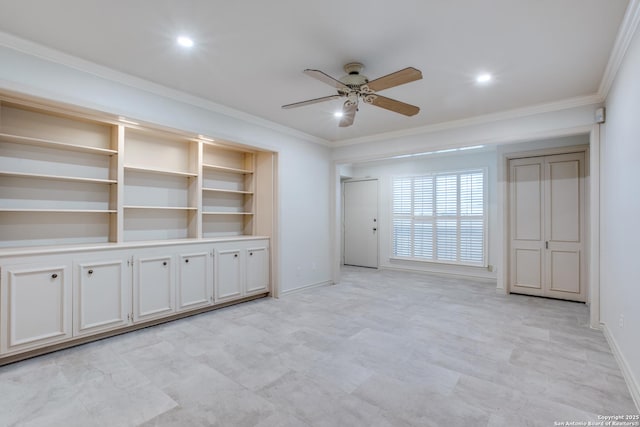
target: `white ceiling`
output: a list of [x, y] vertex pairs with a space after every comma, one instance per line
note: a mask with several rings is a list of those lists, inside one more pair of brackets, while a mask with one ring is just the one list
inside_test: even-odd
[[[339, 141], [595, 94], [603, 74], [629, 0], [368, 0], [327, 0], [314, 2], [295, 0], [134, 0], [0, 0], [0, 30], [71, 55], [227, 106], [329, 141]], [[337, 78], [343, 76], [342, 64], [353, 61], [365, 63], [364, 74], [373, 79], [412, 65], [422, 71], [425, 79], [383, 91], [383, 95], [422, 107], [418, 116], [406, 117], [368, 105], [362, 105], [352, 127], [339, 129], [332, 113], [340, 108], [341, 100], [283, 111], [280, 105], [333, 94], [332, 88], [301, 73], [306, 68], [319, 69]], [[197, 44], [189, 52], [176, 46], [175, 38], [182, 33], [191, 35]], [[494, 83], [481, 87], [473, 81], [478, 72], [494, 73]]]

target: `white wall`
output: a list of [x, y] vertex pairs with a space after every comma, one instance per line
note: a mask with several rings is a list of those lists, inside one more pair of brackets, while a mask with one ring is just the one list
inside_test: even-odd
[[[278, 188], [279, 242], [280, 246], [279, 269], [281, 292], [332, 280], [331, 273], [330, 216], [330, 149], [294, 133], [279, 131], [277, 127], [249, 118], [243, 121], [242, 114], [233, 116], [224, 114], [225, 109], [190, 96], [177, 94], [173, 91], [146, 85], [144, 90], [137, 86], [137, 79], [131, 78], [132, 85], [124, 83], [130, 77], [114, 72], [110, 73], [119, 77], [120, 82], [66, 65], [42, 58], [42, 52], [64, 58], [67, 63], [74, 59], [38, 48], [39, 56], [25, 53], [3, 46], [0, 39], [0, 88], [59, 101], [195, 133], [226, 139], [278, 152]], [[92, 65], [76, 60], [85, 69]], [[105, 71], [96, 65], [96, 70]]]
[[[475, 151], [461, 151], [452, 153], [355, 163], [350, 168], [353, 179], [364, 178], [379, 178], [379, 191], [380, 267], [385, 268], [398, 268], [490, 278], [498, 278], [497, 287], [504, 290], [504, 246], [503, 209], [506, 174], [502, 163], [505, 155], [554, 148], [589, 145], [589, 135], [585, 133], [581, 135], [575, 135], [491, 146]], [[391, 178], [395, 175], [403, 175], [465, 169], [486, 168], [488, 172], [487, 178], [488, 204], [488, 230], [487, 253], [488, 264], [494, 267], [491, 272], [484, 268], [456, 266], [444, 264], [409, 261], [390, 260], [391, 250], [390, 212], [391, 200]]]
[[485, 268], [478, 267], [458, 266], [446, 264], [403, 260], [391, 260], [392, 243], [391, 232], [391, 202], [392, 198], [391, 183], [393, 176], [402, 175], [415, 175], [426, 173], [476, 168], [487, 168], [487, 186], [488, 232], [487, 236], [488, 264], [495, 265], [499, 258], [494, 255], [498, 240], [494, 231], [497, 227], [496, 180], [496, 156], [494, 148], [480, 152], [464, 152], [455, 154], [419, 156], [401, 159], [392, 159], [384, 161], [361, 163], [353, 166], [353, 175], [354, 179], [368, 177], [377, 178], [379, 182], [378, 228], [379, 232], [379, 260], [381, 268], [393, 268], [435, 272], [494, 278], [496, 272], [490, 272]]
[[[613, 347], [618, 352], [637, 404], [640, 405], [640, 198], [638, 164], [640, 152], [640, 30], [637, 30], [615, 79], [606, 101], [607, 120], [601, 132], [601, 244], [600, 248], [601, 258], [600, 270], [601, 274], [601, 318]], [[620, 320], [623, 315], [623, 326]]]

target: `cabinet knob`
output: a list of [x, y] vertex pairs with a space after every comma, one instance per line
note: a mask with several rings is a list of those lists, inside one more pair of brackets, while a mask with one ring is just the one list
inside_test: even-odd
[[53, 279], [56, 279], [58, 276], [59, 275], [55, 273], [51, 275], [52, 280]]
[[167, 263], [165, 260], [162, 265], [165, 266], [167, 265]]
[[189, 259], [185, 259], [185, 263], [189, 263]]
[[234, 258], [237, 258], [238, 256], [238, 254], [234, 254]]
[[89, 276], [90, 275], [93, 274], [94, 271], [91, 269], [89, 270], [88, 271]]
[[249, 255], [252, 256], [253, 254], [253, 252], [250, 252]]

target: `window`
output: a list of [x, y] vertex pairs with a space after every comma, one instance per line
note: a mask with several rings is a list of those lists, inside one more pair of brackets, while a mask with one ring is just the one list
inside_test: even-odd
[[458, 172], [451, 172], [409, 177], [397, 177], [393, 179], [393, 196], [392, 215], [393, 219], [392, 236], [394, 257], [477, 266], [485, 266], [486, 213], [485, 192], [485, 170], [477, 169]]

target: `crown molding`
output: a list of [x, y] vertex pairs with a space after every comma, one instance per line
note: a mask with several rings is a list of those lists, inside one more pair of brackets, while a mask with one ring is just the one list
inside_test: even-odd
[[529, 116], [602, 103], [604, 99], [598, 94], [589, 95], [578, 97], [520, 108], [512, 109], [499, 112], [462, 119], [438, 123], [431, 125], [406, 129], [357, 138], [332, 142], [332, 147], [338, 147], [394, 139], [431, 133], [467, 127], [477, 125], [481, 125], [505, 120]]
[[179, 90], [174, 89], [125, 73], [62, 52], [28, 40], [23, 39], [8, 33], [0, 31], [0, 45], [14, 50], [90, 74], [98, 77], [180, 102], [192, 105], [215, 113], [220, 114], [310, 142], [329, 147], [331, 143], [327, 140], [279, 124], [214, 102]]
[[604, 100], [607, 96], [630, 44], [637, 29], [640, 22], [640, 0], [630, 0], [620, 27], [598, 90], [599, 96]]
[[[417, 149], [402, 150], [368, 155], [362, 155], [358, 154], [347, 157], [334, 158], [333, 163], [337, 165], [340, 164], [363, 163], [387, 160], [395, 156], [412, 155], [420, 152], [445, 150], [480, 145], [484, 145], [485, 148], [476, 152], [491, 150], [502, 144], [509, 144], [566, 137], [577, 135], [588, 134], [593, 129], [593, 125], [588, 124], [571, 127], [552, 129], [540, 131], [531, 131], [520, 133], [517, 132], [513, 133], [497, 135], [489, 137], [477, 138], [472, 137], [463, 141], [449, 142], [442, 144], [431, 145]], [[460, 154], [465, 152], [456, 151], [458, 152], [447, 154]]]

